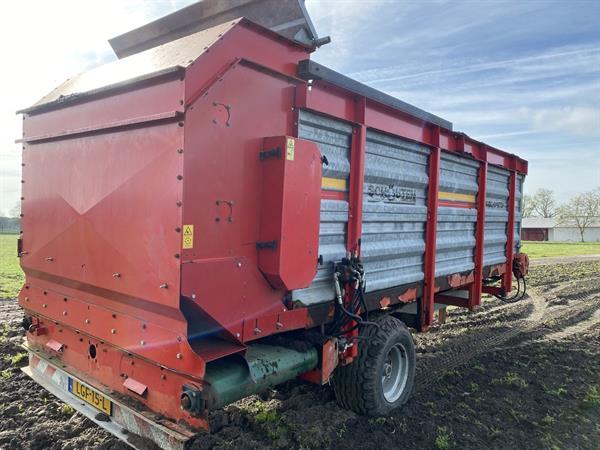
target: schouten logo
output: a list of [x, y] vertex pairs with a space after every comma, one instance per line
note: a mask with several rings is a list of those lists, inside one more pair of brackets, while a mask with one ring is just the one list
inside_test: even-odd
[[368, 201], [375, 202], [382, 201], [388, 203], [411, 204], [416, 204], [416, 190], [411, 188], [407, 188], [391, 185], [382, 185], [370, 184], [367, 189]]

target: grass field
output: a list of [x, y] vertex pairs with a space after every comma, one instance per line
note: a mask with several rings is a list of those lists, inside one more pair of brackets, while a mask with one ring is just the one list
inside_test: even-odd
[[17, 235], [0, 235], [0, 299], [5, 298], [12, 298], [16, 297], [24, 281], [24, 276], [19, 266], [19, 261], [16, 255], [17, 250], [16, 246]]
[[542, 242], [524, 241], [522, 246], [521, 251], [528, 254], [530, 258], [560, 257], [565, 256], [570, 256], [594, 254], [600, 254], [600, 243], [566, 243]]

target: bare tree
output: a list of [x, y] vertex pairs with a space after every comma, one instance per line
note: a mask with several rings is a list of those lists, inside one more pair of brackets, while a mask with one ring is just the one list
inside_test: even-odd
[[533, 216], [534, 209], [533, 198], [533, 197], [529, 195], [525, 195], [523, 196], [522, 205], [522, 213], [523, 217], [528, 218]]
[[574, 197], [560, 209], [559, 219], [561, 223], [571, 223], [578, 227], [580, 234], [581, 242], [585, 242], [584, 237], [586, 229], [592, 225], [595, 221], [599, 220], [600, 214], [600, 188], [579, 194]]
[[548, 218], [555, 217], [558, 212], [558, 207], [557, 203], [555, 199], [554, 192], [550, 189], [546, 189], [542, 188], [537, 190], [531, 199], [532, 214], [539, 217]]

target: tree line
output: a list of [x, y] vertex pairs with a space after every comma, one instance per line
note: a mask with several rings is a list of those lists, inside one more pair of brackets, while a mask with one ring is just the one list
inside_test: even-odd
[[581, 238], [581, 242], [584, 242], [584, 237], [585, 231], [596, 222], [600, 222], [600, 187], [593, 190], [577, 194], [564, 203], [559, 203], [555, 197], [554, 191], [550, 189], [539, 189], [532, 195], [524, 195], [523, 200], [523, 217], [531, 217], [556, 218], [557, 224], [566, 224], [575, 226], [578, 230]]

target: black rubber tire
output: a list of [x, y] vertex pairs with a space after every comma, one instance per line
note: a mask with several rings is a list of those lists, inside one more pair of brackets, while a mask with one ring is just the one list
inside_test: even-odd
[[[414, 384], [416, 363], [414, 341], [406, 325], [401, 321], [390, 315], [384, 315], [374, 320], [379, 324], [379, 328], [367, 325], [362, 327], [361, 334], [362, 338], [358, 341], [358, 357], [350, 364], [336, 369], [332, 378], [332, 385], [338, 402], [342, 407], [363, 415], [376, 416], [388, 415], [393, 410], [406, 403], [412, 391]], [[405, 357], [408, 364], [408, 375], [405, 388], [397, 400], [391, 403], [385, 399], [381, 380], [385, 359], [390, 349], [399, 342], [406, 350]]]

